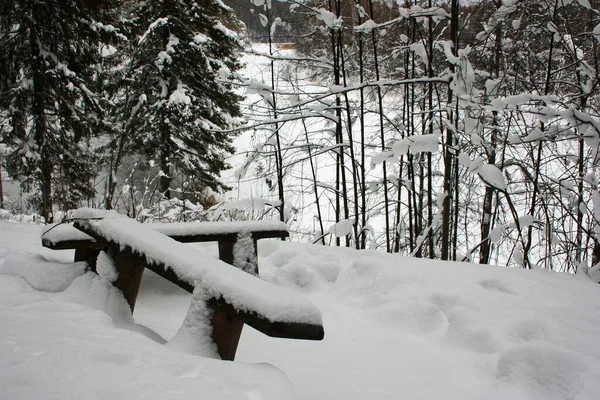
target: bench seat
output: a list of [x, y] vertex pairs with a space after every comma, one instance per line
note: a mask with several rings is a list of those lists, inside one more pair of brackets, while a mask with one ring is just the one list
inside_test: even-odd
[[[268, 238], [284, 238], [289, 236], [285, 223], [278, 221], [237, 221], [233, 222], [207, 222], [145, 223], [145, 227], [155, 230], [180, 242], [184, 243], [222, 241], [236, 241], [238, 232], [245, 231], [251, 232], [253, 240]], [[57, 250], [85, 248], [98, 248], [102, 247], [92, 237], [77, 229], [71, 224], [50, 225], [43, 230], [41, 235], [42, 245], [50, 249]]]
[[[206, 242], [218, 241], [219, 259], [233, 265], [233, 249], [240, 232], [249, 232], [254, 244], [255, 254], [257, 250], [257, 240], [267, 238], [285, 238], [289, 236], [286, 224], [279, 221], [237, 221], [233, 222], [199, 222], [177, 223], [152, 223], [142, 224], [147, 228], [157, 231], [179, 242], [185, 243]], [[42, 246], [54, 250], [62, 250], [75, 249], [74, 261], [86, 261], [90, 268], [95, 271], [97, 257], [99, 250], [105, 247], [104, 243], [99, 243], [92, 237], [77, 229], [71, 224], [61, 224], [49, 225], [43, 229], [41, 236]], [[89, 209], [78, 209], [75, 217], [87, 219], [97, 219], [107, 215], [119, 215], [112, 211]], [[254, 267], [254, 273], [258, 273], [257, 263]]]

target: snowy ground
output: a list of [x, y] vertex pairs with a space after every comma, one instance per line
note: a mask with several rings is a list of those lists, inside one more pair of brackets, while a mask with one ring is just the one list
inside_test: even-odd
[[[39, 242], [40, 225], [2, 223], [0, 231], [0, 399], [138, 398], [271, 399], [323, 399], [600, 399], [600, 287], [586, 277], [563, 275], [541, 270], [528, 271], [494, 267], [411, 259], [372, 252], [268, 241], [260, 242], [259, 263], [263, 279], [301, 292], [322, 309], [326, 335], [322, 342], [273, 339], [245, 327], [235, 364], [178, 353], [164, 343], [176, 333], [186, 313], [191, 296], [147, 271], [132, 321], [120, 296], [104, 281], [71, 263], [72, 251], [55, 252], [42, 248]], [[205, 250], [214, 257], [217, 249], [208, 246]]]

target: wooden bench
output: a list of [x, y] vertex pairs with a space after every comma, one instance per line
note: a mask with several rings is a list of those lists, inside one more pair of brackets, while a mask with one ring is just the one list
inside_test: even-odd
[[[183, 243], [206, 242], [218, 242], [219, 259], [233, 265], [233, 250], [240, 232], [249, 232], [254, 242], [255, 253], [257, 248], [257, 240], [268, 238], [285, 238], [289, 236], [285, 223], [278, 221], [237, 221], [235, 222], [213, 222], [207, 223], [201, 222], [179, 223], [149, 223], [143, 225]], [[90, 236], [77, 229], [71, 224], [58, 224], [46, 228], [41, 235], [42, 246], [54, 250], [75, 250], [74, 261], [86, 261], [95, 272], [96, 258], [103, 245]], [[107, 213], [97, 210], [93, 215], [101, 216]], [[258, 274], [258, 264], [255, 268]]]
[[[186, 224], [154, 224], [142, 224], [114, 213], [105, 215], [102, 219], [83, 219], [75, 221], [74, 227], [63, 228], [52, 235], [44, 234], [41, 239], [45, 247], [56, 249], [74, 248], [78, 251], [106, 249], [114, 261], [119, 276], [113, 284], [122, 291], [133, 312], [143, 272], [147, 268], [187, 291], [204, 298], [206, 304], [213, 312], [210, 322], [212, 329], [212, 338], [222, 359], [234, 360], [243, 325], [247, 324], [269, 336], [298, 339], [321, 340], [324, 336], [320, 313], [312, 304], [297, 294], [272, 285], [257, 277], [256, 261], [251, 265], [255, 270], [245, 272], [235, 267], [241, 257], [246, 265], [256, 252], [256, 240], [263, 237], [282, 237], [281, 225], [275, 230], [267, 223], [245, 224], [250, 230], [239, 230], [240, 224], [220, 225], [204, 224], [203, 228]], [[209, 241], [218, 240], [220, 257], [229, 263], [206, 256], [203, 252], [181, 243], [187, 241]], [[77, 235], [68, 229], [74, 229]], [[169, 237], [161, 232], [174, 236]]]

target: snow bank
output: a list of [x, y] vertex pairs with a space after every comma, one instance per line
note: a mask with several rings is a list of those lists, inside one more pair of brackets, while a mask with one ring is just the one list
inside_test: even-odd
[[255, 361], [266, 351], [269, 355], [267, 361], [284, 369], [305, 399], [334, 399], [397, 398], [398, 394], [411, 399], [594, 399], [600, 396], [597, 371], [600, 367], [600, 347], [594, 345], [600, 332], [600, 287], [585, 276], [576, 276], [540, 270], [521, 270], [490, 266], [423, 260], [371, 252], [269, 241], [259, 243], [261, 275], [272, 282], [302, 291], [312, 298], [323, 311], [328, 333], [324, 341], [313, 346], [283, 343], [269, 344], [257, 335], [243, 337], [237, 356], [238, 360]]
[[75, 278], [85, 273], [87, 265], [83, 262], [73, 263], [62, 263], [52, 262], [40, 255], [32, 254], [13, 254], [6, 257], [3, 266], [0, 266], [0, 274], [11, 275], [22, 278], [33, 288], [37, 290], [49, 292], [60, 292], [65, 290]]
[[[136, 305], [135, 326], [127, 322], [127, 315], [116, 306], [125, 303], [109, 291], [112, 286], [89, 273], [78, 277], [64, 293], [49, 293], [33, 290], [21, 277], [0, 275], [0, 358], [0, 383], [4, 398], [189, 398], [218, 399], [286, 399], [293, 395], [282, 369], [290, 379], [298, 398], [314, 400], [396, 399], [400, 396], [409, 399], [463, 399], [594, 400], [600, 397], [600, 347], [596, 345], [600, 332], [600, 287], [584, 274], [575, 276], [540, 270], [525, 270], [415, 259], [374, 252], [263, 240], [259, 242], [259, 261], [262, 278], [308, 296], [322, 311], [328, 335], [320, 342], [277, 340], [245, 327], [234, 364], [175, 352], [177, 345], [161, 346], [159, 338], [172, 343], [190, 306], [190, 295], [151, 273], [146, 273]], [[37, 225], [0, 224], [0, 268], [16, 249], [43, 253], [46, 259], [64, 252], [47, 252], [40, 248]], [[249, 365], [242, 362], [270, 363]], [[47, 262], [38, 260], [39, 267]]]
[[[23, 255], [20, 247], [24, 247], [33, 252], [59, 254], [66, 252], [50, 252], [39, 246], [39, 225], [0, 224], [0, 354], [0, 384], [3, 399], [129, 399], [133, 398], [174, 399], [268, 399], [275, 400], [295, 398], [289, 380], [280, 370], [265, 364], [252, 365], [219, 361], [172, 351], [160, 334], [133, 322], [129, 308], [122, 295], [107, 279], [92, 273], [86, 273], [73, 279], [62, 270], [69, 266], [75, 271], [80, 271], [80, 264], [60, 264], [38, 255]], [[62, 283], [52, 289], [64, 290], [63, 282], [71, 285], [61, 293], [49, 293], [38, 291], [28, 283], [48, 285], [46, 281], [57, 271]], [[9, 271], [18, 271], [19, 276], [5, 274]], [[159, 318], [166, 321], [170, 312]], [[167, 300], [156, 304], [170, 304]], [[189, 294], [185, 300], [189, 305]]]

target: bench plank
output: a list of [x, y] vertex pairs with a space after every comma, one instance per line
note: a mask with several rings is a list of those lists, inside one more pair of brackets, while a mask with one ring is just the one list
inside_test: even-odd
[[[269, 238], [286, 238], [290, 236], [285, 223], [276, 221], [241, 221], [237, 222], [200, 222], [178, 223], [152, 223], [142, 224], [147, 228], [152, 229], [183, 243], [206, 242], [236, 242], [238, 232], [250, 232], [254, 240]], [[49, 227], [42, 232], [41, 238], [43, 246], [54, 250], [92, 248], [99, 248], [103, 247], [90, 236], [77, 229], [72, 224], [58, 224]]]
[[[250, 232], [254, 245], [255, 255], [257, 251], [257, 240], [267, 238], [284, 238], [289, 237], [286, 224], [279, 221], [237, 221], [233, 222], [200, 222], [178, 223], [154, 223], [144, 224], [144, 226], [162, 233], [181, 243], [211, 242], [218, 241], [219, 259], [233, 265], [233, 251], [239, 232]], [[77, 229], [71, 224], [57, 224], [43, 229], [41, 237], [43, 247], [55, 250], [75, 249], [74, 261], [86, 261], [91, 270], [95, 271], [96, 263], [96, 258], [100, 249], [105, 248], [106, 244], [100, 243], [85, 233]], [[97, 215], [114, 215], [114, 213], [103, 211]], [[258, 275], [258, 265], [255, 264], [254, 273]]]
[[226, 241], [235, 241], [239, 232], [250, 232], [254, 240], [266, 238], [284, 238], [289, 237], [286, 223], [278, 221], [235, 221], [231, 222], [198, 222], [176, 223], [156, 223], [146, 224], [147, 226], [160, 232], [180, 242], [188, 243], [193, 242]]

